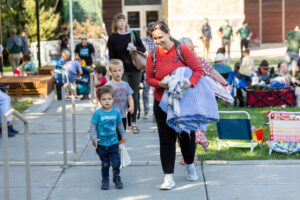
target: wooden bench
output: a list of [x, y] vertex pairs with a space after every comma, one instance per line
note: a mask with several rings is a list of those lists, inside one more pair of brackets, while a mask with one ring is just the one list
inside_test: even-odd
[[5, 76], [0, 78], [0, 84], [9, 85], [8, 95], [12, 97], [37, 97], [41, 96], [45, 97], [49, 95], [54, 89], [54, 76], [50, 75], [38, 75], [36, 76], [22, 76], [18, 77], [12, 76]]
[[44, 66], [39, 69], [39, 75], [52, 75], [54, 70], [55, 66], [49, 65], [48, 66]]

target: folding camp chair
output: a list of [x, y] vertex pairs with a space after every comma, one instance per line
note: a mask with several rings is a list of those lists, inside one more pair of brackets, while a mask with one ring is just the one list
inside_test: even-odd
[[244, 111], [219, 111], [219, 113], [229, 114], [233, 114], [242, 113], [247, 115], [247, 119], [220, 119], [218, 123], [217, 122], [217, 127], [219, 139], [219, 150], [221, 149], [223, 145], [223, 141], [221, 140], [251, 140], [251, 143], [228, 143], [228, 146], [235, 147], [239, 147], [243, 148], [244, 147], [250, 147], [250, 152], [253, 152], [253, 150], [258, 143], [254, 143], [254, 141], [259, 142], [255, 140], [253, 140], [252, 135], [250, 119], [250, 116], [248, 112]]
[[280, 147], [280, 145], [276, 146], [275, 143], [273, 146], [272, 142], [283, 142], [287, 143], [292, 142], [300, 142], [300, 112], [287, 112], [273, 111], [269, 113], [269, 118], [270, 140], [270, 146], [269, 155], [271, 155], [272, 151], [276, 149], [277, 147], [277, 151], [280, 152], [287, 153], [287, 154], [296, 152], [300, 151], [299, 146], [300, 145], [294, 145], [294, 149], [289, 147], [290, 146], [286, 146]]

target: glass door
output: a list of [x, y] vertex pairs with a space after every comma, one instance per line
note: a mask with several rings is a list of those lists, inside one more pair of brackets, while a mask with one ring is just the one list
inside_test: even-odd
[[140, 12], [137, 11], [133, 12], [129, 11], [131, 12], [127, 12], [127, 16], [128, 22], [130, 29], [134, 31], [138, 34], [140, 35], [141, 29], [141, 23], [140, 16]]
[[141, 38], [146, 37], [147, 27], [150, 22], [155, 22], [161, 20], [161, 6], [146, 6], [148, 7], [142, 6], [126, 6], [124, 7], [123, 8], [123, 13], [127, 15], [127, 18], [130, 29], [138, 33]]

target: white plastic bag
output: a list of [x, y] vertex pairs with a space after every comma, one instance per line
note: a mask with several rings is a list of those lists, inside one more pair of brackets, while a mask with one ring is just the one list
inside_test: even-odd
[[124, 144], [121, 144], [119, 145], [120, 151], [121, 156], [120, 154], [121, 165], [120, 168], [123, 168], [131, 164], [132, 160], [131, 162], [131, 157], [130, 157], [126, 148]]

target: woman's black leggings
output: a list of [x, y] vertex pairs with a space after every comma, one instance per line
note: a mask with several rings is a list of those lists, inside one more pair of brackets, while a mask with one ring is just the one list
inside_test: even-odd
[[160, 144], [160, 156], [163, 170], [165, 174], [174, 174], [174, 169], [176, 154], [176, 140], [178, 136], [180, 144], [182, 154], [186, 164], [192, 164], [194, 161], [196, 147], [195, 142], [195, 132], [192, 131], [190, 135], [188, 133], [182, 132], [181, 134], [177, 134], [172, 128], [167, 125], [166, 121], [167, 115], [159, 106], [159, 102], [155, 99], [154, 106], [154, 113], [156, 120], [158, 129]]

